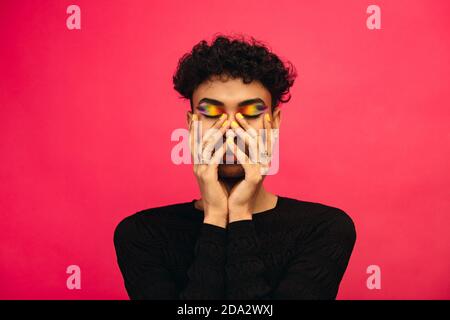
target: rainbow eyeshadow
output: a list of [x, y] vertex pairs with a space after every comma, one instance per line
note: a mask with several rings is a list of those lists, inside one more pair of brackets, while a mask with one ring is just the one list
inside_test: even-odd
[[[240, 108], [239, 112], [246, 117], [256, 117], [263, 113], [268, 108], [266, 105], [262, 104], [253, 104], [245, 106], [244, 106]], [[197, 107], [198, 112], [207, 117], [217, 117], [224, 113], [223, 109], [217, 106], [210, 104], [202, 104]]]
[[252, 104], [243, 107], [240, 109], [240, 113], [241, 113], [245, 116], [254, 117], [258, 116], [264, 112], [268, 107], [266, 105], [262, 104]]
[[209, 104], [202, 104], [197, 107], [197, 108], [200, 113], [208, 117], [215, 117], [221, 115], [223, 112], [222, 108], [220, 108], [217, 106]]

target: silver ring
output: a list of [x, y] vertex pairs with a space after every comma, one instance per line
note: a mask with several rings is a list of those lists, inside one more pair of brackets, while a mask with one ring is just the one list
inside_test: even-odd
[[263, 151], [265, 152], [261, 153], [260, 154], [262, 160], [267, 160], [271, 158], [271, 155], [267, 152], [269, 151]]
[[205, 163], [209, 163], [210, 159], [203, 157], [203, 154], [201, 158], [201, 163], [204, 164]]

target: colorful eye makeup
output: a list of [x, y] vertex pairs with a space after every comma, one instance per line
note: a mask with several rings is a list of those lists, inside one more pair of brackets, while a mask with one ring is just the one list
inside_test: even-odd
[[209, 104], [202, 104], [197, 107], [197, 108], [199, 112], [203, 115], [207, 117], [217, 117], [224, 113], [222, 109], [217, 106]]
[[[251, 118], [255, 118], [265, 112], [268, 108], [266, 105], [258, 103], [252, 104], [244, 106], [239, 109], [239, 112], [245, 117]], [[200, 104], [197, 108], [200, 114], [210, 118], [216, 118], [224, 113], [223, 109], [217, 106], [210, 104]]]
[[242, 107], [240, 110], [241, 115], [242, 114], [246, 117], [256, 117], [262, 114], [268, 108], [266, 105], [262, 104], [253, 104]]

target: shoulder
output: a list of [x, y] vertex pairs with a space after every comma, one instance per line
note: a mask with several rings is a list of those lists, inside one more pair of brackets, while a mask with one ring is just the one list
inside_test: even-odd
[[336, 239], [349, 246], [353, 246], [356, 240], [356, 229], [355, 224], [353, 220], [347, 212], [339, 208], [331, 206], [327, 206], [327, 211], [323, 213], [323, 218], [324, 222], [327, 226], [327, 233], [331, 240]]
[[122, 218], [115, 227], [114, 232], [114, 243], [117, 245], [127, 242], [134, 242], [138, 241], [158, 238], [158, 235], [165, 226], [175, 226], [182, 223], [183, 215], [182, 213], [188, 208], [191, 202], [180, 203], [167, 205], [144, 209]]
[[354, 221], [347, 212], [339, 208], [321, 203], [296, 199], [292, 198], [284, 197], [286, 206], [290, 212], [290, 216], [295, 219], [295, 223], [301, 226], [305, 233], [312, 237], [317, 236], [323, 238], [328, 238], [333, 241], [339, 240], [338, 241], [352, 245], [356, 239], [356, 229]]

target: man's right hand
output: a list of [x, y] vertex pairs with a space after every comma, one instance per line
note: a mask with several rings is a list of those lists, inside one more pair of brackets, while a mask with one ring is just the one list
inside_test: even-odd
[[[194, 152], [199, 152], [198, 148], [200, 148], [200, 163], [194, 162], [193, 169], [200, 189], [204, 210], [204, 223], [207, 223], [225, 228], [228, 222], [228, 193], [226, 187], [218, 178], [218, 166], [226, 151], [226, 144], [222, 143], [220, 147], [214, 153], [214, 147], [219, 141], [223, 139], [224, 134], [230, 127], [230, 121], [226, 120], [228, 115], [224, 114], [214, 123], [214, 125], [204, 133], [200, 142], [196, 144], [194, 140], [194, 122], [199, 120], [197, 114], [193, 114], [189, 126], [189, 140], [191, 152], [191, 156], [195, 159]], [[198, 121], [197, 126], [202, 124]]]

